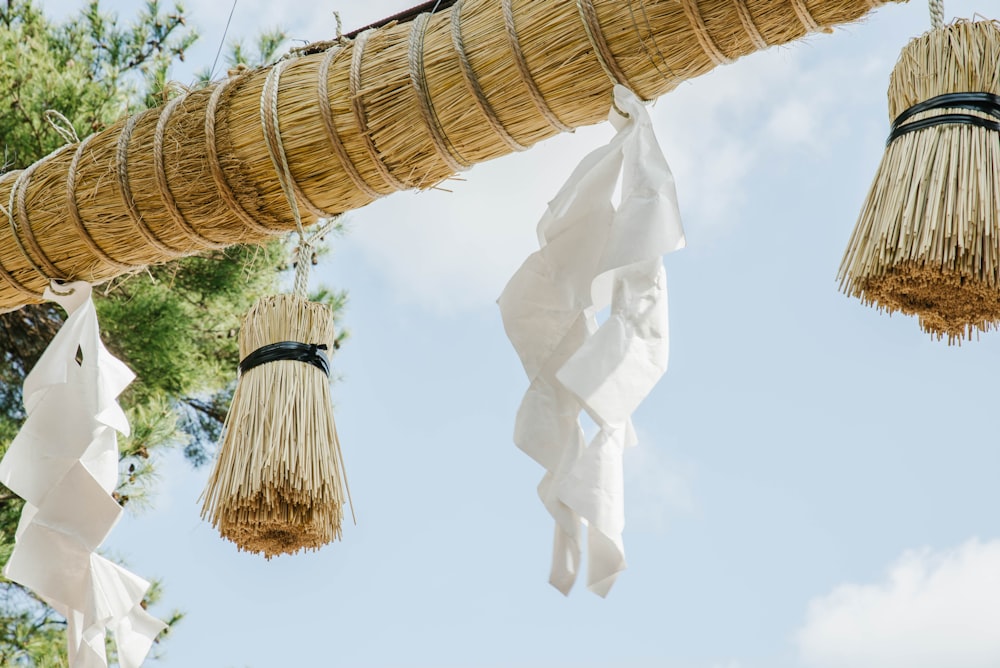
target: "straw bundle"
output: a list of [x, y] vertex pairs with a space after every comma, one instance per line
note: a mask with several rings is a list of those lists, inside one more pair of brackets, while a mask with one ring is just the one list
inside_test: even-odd
[[839, 273], [843, 291], [883, 310], [918, 315], [921, 329], [950, 342], [1000, 327], [1000, 121], [1000, 22], [960, 22], [936, 29], [910, 42], [904, 49], [889, 81], [889, 112], [894, 130], [844, 257]]
[[275, 103], [279, 124], [265, 128], [259, 113], [267, 69], [248, 72], [122, 121], [31, 166], [0, 178], [0, 202], [11, 204], [7, 224], [0, 217], [0, 312], [38, 301], [50, 277], [100, 282], [144, 265], [164, 262], [214, 246], [259, 241], [295, 226], [266, 145], [282, 145], [306, 222], [353, 209], [400, 189], [432, 187], [463, 167], [519, 150], [557, 133], [606, 119], [614, 79], [648, 100], [737, 57], [860, 18], [880, 3], [872, 0], [460, 0], [446, 10], [361, 33], [355, 39], [300, 49], [282, 71]]
[[223, 537], [233, 542], [242, 550], [272, 556], [317, 548], [340, 538], [344, 504], [349, 498], [330, 397], [328, 375], [316, 349], [332, 348], [334, 339], [333, 315], [327, 307], [290, 294], [261, 298], [248, 313], [240, 330], [239, 343], [243, 369], [250, 354], [281, 342], [312, 344], [312, 350], [301, 350], [299, 359], [271, 359], [241, 373], [224, 429], [219, 453], [203, 497], [202, 517], [210, 520]]

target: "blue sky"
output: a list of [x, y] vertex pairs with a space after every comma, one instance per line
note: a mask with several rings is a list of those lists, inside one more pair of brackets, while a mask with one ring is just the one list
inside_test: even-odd
[[[925, 2], [881, 7], [867, 22], [741, 60], [682, 86], [650, 109], [661, 143], [675, 173], [688, 247], [665, 258], [670, 290], [671, 356], [668, 372], [634, 417], [641, 443], [626, 454], [626, 547], [629, 566], [605, 601], [578, 586], [567, 599], [546, 583], [553, 524], [534, 493], [543, 471], [511, 443], [514, 416], [527, 382], [502, 329], [494, 299], [535, 244], [534, 225], [578, 159], [611, 137], [607, 123], [556, 138], [520, 154], [477, 166], [441, 191], [395, 195], [349, 215], [350, 234], [334, 247], [313, 279], [350, 291], [350, 342], [335, 356], [337, 417], [358, 517], [341, 542], [314, 554], [265, 561], [236, 551], [199, 518], [198, 498], [209, 471], [193, 471], [178, 455], [164, 459], [155, 509], [121, 522], [109, 544], [137, 573], [166, 581], [166, 607], [186, 610], [159, 664], [168, 668], [312, 666], [466, 668], [789, 668], [982, 667], [1000, 665], [1000, 524], [995, 414], [1000, 333], [955, 348], [930, 340], [910, 318], [882, 316], [837, 292], [836, 269], [885, 143], [887, 77], [905, 41], [929, 27]], [[317, 3], [285, 13], [276, 3], [240, 0], [230, 36], [247, 36], [280, 23], [295, 37], [318, 39], [335, 34], [331, 11], [339, 8], [347, 29], [406, 8], [402, 2]], [[212, 60], [230, 6], [191, 1], [188, 13], [205, 37], [188, 59], [195, 70]], [[947, 1], [948, 18], [989, 12], [987, 0]], [[49, 14], [62, 15], [80, 3], [47, 1]]]

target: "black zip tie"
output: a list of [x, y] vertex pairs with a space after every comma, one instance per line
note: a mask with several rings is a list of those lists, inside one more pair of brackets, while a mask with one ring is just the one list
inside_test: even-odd
[[1000, 119], [1000, 96], [983, 92], [967, 92], [946, 94], [934, 97], [910, 107], [897, 116], [893, 122], [887, 144], [891, 144], [894, 140], [908, 133], [940, 125], [970, 125], [1000, 132], [1000, 122], [970, 114], [957, 113], [940, 115], [906, 123], [914, 115], [932, 110], [947, 109], [966, 109], [979, 112]]
[[241, 375], [256, 367], [266, 363], [283, 360], [287, 360], [304, 362], [312, 365], [319, 369], [328, 377], [330, 373], [328, 360], [324, 352], [329, 347], [325, 344], [309, 344], [291, 341], [283, 341], [262, 346], [245, 357], [239, 364], [239, 370]]

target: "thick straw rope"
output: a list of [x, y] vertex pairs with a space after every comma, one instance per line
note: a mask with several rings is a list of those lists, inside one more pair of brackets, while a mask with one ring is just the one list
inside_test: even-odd
[[732, 63], [731, 59], [722, 53], [707, 29], [698, 7], [697, 0], [680, 0], [681, 5], [690, 23], [696, 38], [705, 54], [709, 57], [716, 66]]
[[512, 0], [502, 0], [502, 7], [504, 19], [504, 25], [510, 48], [522, 82], [528, 91], [531, 99], [537, 109], [552, 128], [561, 132], [573, 132], [572, 128], [561, 121], [549, 106], [539, 88], [529, 68], [521, 47], [512, 6]]
[[[116, 148], [125, 120], [99, 133], [70, 159], [70, 152], [48, 162], [27, 185], [24, 198], [37, 240], [63, 276], [99, 283], [137, 268], [202, 250], [170, 210], [169, 197], [201, 236], [219, 243], [254, 243], [295, 228], [267, 152], [258, 114], [260, 90], [269, 71], [265, 68], [234, 77], [206, 91], [195, 91], [173, 109], [163, 133], [162, 170], [153, 162], [156, 118], [144, 116], [127, 148], [133, 191], [124, 194], [116, 177]], [[601, 51], [599, 35], [589, 44], [575, 0], [515, 0], [495, 0], [464, 0], [458, 10], [434, 13], [427, 21], [423, 64], [433, 109], [444, 135], [467, 162], [484, 162], [536, 143], [569, 128], [601, 122], [608, 116], [608, 74], [589, 50]], [[406, 38], [412, 26], [405, 22], [386, 25], [343, 47], [343, 56], [323, 52], [328, 46], [299, 50], [300, 57], [281, 74], [281, 124], [288, 162], [300, 188], [317, 207], [334, 213], [355, 209], [402, 187], [431, 188], [453, 173], [435, 148], [410, 77]], [[629, 81], [649, 98], [658, 97], [684, 81], [708, 72], [720, 61], [690, 15], [693, 0], [591, 0], [599, 17], [603, 38]], [[790, 1], [742, 0], [746, 13], [732, 0], [698, 0], [696, 6], [718, 52], [730, 60], [756, 51], [762, 45], [747, 22], [747, 13], [769, 45], [785, 44], [803, 36], [802, 24]], [[47, 282], [30, 267], [0, 220], [0, 262], [15, 281], [0, 277], [0, 311], [37, 301]], [[836, 25], [861, 18], [877, 3], [872, 0], [805, 0], [817, 24]], [[172, 250], [164, 253], [144, 239], [145, 226], [137, 229], [127, 200], [129, 193], [157, 239]], [[7, 203], [14, 178], [0, 182], [0, 202]], [[312, 224], [316, 219], [303, 209], [303, 223]], [[158, 186], [165, 175], [170, 195]], [[539, 109], [539, 95], [550, 118]], [[316, 81], [322, 67], [324, 82]]]
[[423, 12], [413, 20], [409, 38], [408, 59], [410, 79], [416, 94], [424, 121], [437, 152], [447, 165], [455, 172], [463, 171], [472, 165], [463, 158], [447, 137], [436, 112], [431, 99], [425, 74], [424, 57], [424, 41], [427, 25], [431, 15]]
[[461, 11], [465, 0], [458, 0], [452, 7], [450, 19], [452, 42], [459, 59], [465, 84], [477, 106], [497, 136], [513, 151], [525, 151], [528, 147], [517, 141], [505, 127], [484, 93], [466, 52], [462, 35], [461, 18]]
[[369, 157], [383, 179], [391, 190], [404, 190], [409, 187], [393, 175], [381, 157], [373, 141], [367, 120], [367, 116], [361, 92], [361, 72], [364, 49], [374, 30], [367, 30], [358, 35], [353, 44], [352, 57], [349, 78], [349, 87], [355, 119]]
[[164, 205], [169, 213], [172, 220], [185, 235], [189, 239], [198, 247], [206, 249], [219, 249], [227, 247], [228, 243], [214, 241], [204, 236], [195, 229], [185, 217], [177, 205], [169, 185], [167, 177], [164, 156], [164, 136], [167, 125], [175, 109], [185, 101], [187, 95], [181, 95], [170, 101], [163, 109], [158, 119], [154, 135], [153, 152], [153, 162], [158, 189]]
[[370, 186], [362, 176], [348, 154], [335, 125], [329, 97], [329, 74], [331, 66], [334, 62], [346, 49], [339, 45], [327, 50], [319, 68], [317, 89], [318, 103], [325, 133], [341, 164], [353, 184], [362, 192], [372, 199], [378, 199], [383, 195]]

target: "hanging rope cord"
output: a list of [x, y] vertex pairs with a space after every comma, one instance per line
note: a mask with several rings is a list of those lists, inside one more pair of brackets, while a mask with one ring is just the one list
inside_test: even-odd
[[[323, 219], [312, 232], [307, 232], [302, 222], [299, 204], [300, 195], [305, 198], [292, 175], [281, 137], [278, 108], [278, 91], [281, 72], [291, 61], [283, 60], [276, 64], [270, 71], [262, 89], [260, 101], [261, 122], [267, 150], [296, 225], [296, 232], [298, 239], [296, 250], [295, 277], [293, 287], [293, 294], [304, 299], [308, 299], [308, 288], [309, 272], [316, 242], [334, 227], [339, 216]], [[312, 204], [303, 198], [303, 203], [316, 212]]]
[[929, 0], [929, 9], [932, 28], [937, 29], [943, 28], [944, 24], [944, 0]]

